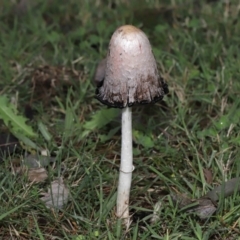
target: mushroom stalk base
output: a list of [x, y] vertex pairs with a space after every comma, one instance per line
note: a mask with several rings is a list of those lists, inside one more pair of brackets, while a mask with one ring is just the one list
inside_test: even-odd
[[129, 200], [131, 184], [133, 167], [133, 163], [132, 140], [132, 109], [129, 107], [127, 107], [122, 110], [122, 132], [121, 155], [121, 159], [120, 170], [118, 187], [117, 200], [117, 217], [127, 219], [125, 220], [129, 219]]

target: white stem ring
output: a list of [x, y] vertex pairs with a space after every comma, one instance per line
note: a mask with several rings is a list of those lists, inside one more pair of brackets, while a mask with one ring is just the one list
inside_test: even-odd
[[133, 164], [132, 169], [130, 172], [122, 171], [124, 170], [120, 169], [120, 172], [122, 172], [126, 174], [131, 173], [135, 170], [135, 166]]

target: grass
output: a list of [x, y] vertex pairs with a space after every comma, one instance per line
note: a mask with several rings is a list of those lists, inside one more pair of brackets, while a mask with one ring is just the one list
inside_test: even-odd
[[[50, 178], [43, 183], [33, 184], [20, 174], [13, 175], [10, 169], [12, 162], [20, 159], [24, 152], [35, 152], [24, 143], [20, 145], [15, 154], [1, 162], [0, 185], [0, 239], [6, 239], [167, 239], [238, 239], [240, 228], [239, 210], [240, 206], [238, 194], [221, 201], [217, 213], [209, 219], [205, 221], [177, 209], [173, 204], [168, 194], [175, 191], [184, 193], [193, 198], [201, 197], [212, 187], [239, 175], [240, 166], [239, 159], [240, 127], [239, 123], [240, 65], [239, 50], [240, 38], [239, 1], [161, 1], [91, 1], [82, 1], [70, 0], [66, 3], [53, 0], [51, 2], [38, 0], [30, 12], [16, 14], [10, 1], [5, 1], [0, 11], [0, 95], [6, 95], [15, 105], [21, 114], [34, 115], [33, 120], [28, 122], [38, 134], [38, 138], [31, 139], [39, 148], [46, 149], [57, 158], [57, 164], [48, 168]], [[106, 55], [109, 40], [114, 30], [119, 26], [128, 23], [133, 24], [145, 31], [151, 42], [162, 75], [169, 85], [170, 93], [164, 98], [164, 102], [148, 107], [134, 107], [133, 121], [134, 131], [134, 162], [135, 168], [131, 193], [131, 210], [133, 221], [127, 233], [115, 216], [115, 206], [120, 154], [120, 126], [119, 111], [115, 109], [108, 109], [94, 99], [95, 88], [92, 79], [96, 64]], [[60, 174], [60, 161], [65, 164], [64, 180], [71, 193], [71, 197], [65, 207], [59, 211], [47, 209], [40, 199], [40, 191], [48, 188], [50, 182]], [[155, 204], [162, 199], [159, 219], [154, 225], [150, 222]], [[211, 169], [213, 181], [207, 184], [203, 169]], [[2, 133], [8, 131], [2, 122], [0, 128]]]

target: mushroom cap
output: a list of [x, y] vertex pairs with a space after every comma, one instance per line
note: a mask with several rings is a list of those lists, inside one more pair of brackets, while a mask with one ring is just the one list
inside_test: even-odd
[[167, 85], [159, 75], [156, 62], [152, 52], [150, 43], [144, 32], [134, 26], [126, 25], [118, 28], [112, 36], [109, 45], [109, 49], [106, 62], [106, 67], [104, 80], [98, 86], [96, 92], [96, 98], [102, 103], [112, 107], [125, 108], [123, 107], [132, 106], [136, 104], [146, 104], [162, 100], [164, 94], [168, 93], [168, 89]]
[[94, 83], [98, 86], [101, 86], [102, 84], [103, 79], [104, 81], [106, 68], [107, 59], [105, 58], [101, 60], [98, 64], [95, 71], [93, 79]]

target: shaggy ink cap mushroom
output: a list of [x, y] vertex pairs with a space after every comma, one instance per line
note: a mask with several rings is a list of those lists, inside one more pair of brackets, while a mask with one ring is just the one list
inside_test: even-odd
[[107, 59], [105, 58], [101, 60], [98, 64], [96, 68], [96, 70], [94, 74], [93, 80], [94, 84], [98, 87], [101, 87], [104, 79], [105, 77], [106, 63]]
[[109, 106], [119, 108], [130, 107], [136, 104], [146, 104], [162, 100], [163, 96], [168, 93], [168, 86], [159, 75], [155, 58], [154, 58], [149, 40], [143, 31], [131, 25], [126, 25], [118, 28], [112, 36], [109, 45], [109, 50], [106, 61], [104, 80], [98, 84], [96, 92], [96, 98], [101, 102]]

